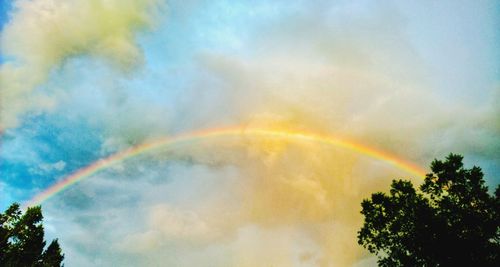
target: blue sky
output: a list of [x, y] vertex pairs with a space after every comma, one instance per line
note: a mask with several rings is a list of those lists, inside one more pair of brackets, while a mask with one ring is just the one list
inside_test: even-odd
[[0, 26], [1, 24], [3, 29], [3, 25], [7, 20], [8, 22], [8, 15], [9, 11], [11, 8], [11, 1], [5, 0], [1, 0], [0, 3]]
[[[0, 3], [0, 28], [3, 28], [4, 24], [8, 21], [8, 15], [9, 11], [11, 8], [11, 1], [5, 0], [1, 0]], [[0, 56], [0, 62], [3, 62], [4, 60], [3, 53], [1, 53]]]
[[[24, 202], [56, 182], [103, 157], [156, 138], [198, 130], [234, 125], [299, 129], [347, 137], [425, 167], [435, 158], [442, 158], [452, 151], [465, 155], [466, 166], [481, 165], [491, 188], [498, 184], [500, 174], [498, 104], [500, 93], [499, 4], [495, 1], [427, 1], [421, 2], [379, 1], [173, 1], [147, 0], [107, 1], [74, 1], [59, 5], [53, 0], [18, 1], [20, 9], [14, 12], [7, 1], [1, 1], [2, 49], [2, 90], [0, 170], [0, 209], [15, 201]], [[374, 260], [356, 247], [355, 238], [359, 201], [371, 192], [385, 189], [392, 178], [408, 175], [363, 155], [316, 145], [283, 144], [264, 140], [239, 142], [206, 141], [163, 154], [144, 155], [94, 175], [43, 203], [48, 235], [58, 237], [66, 251], [68, 266], [150, 265], [164, 261], [176, 266], [192, 266], [209, 260], [220, 266], [256, 266], [264, 262], [282, 266], [313, 266], [318, 263], [369, 266]], [[325, 221], [338, 213], [334, 218], [336, 239], [330, 237]], [[117, 227], [119, 220], [133, 213], [138, 215]], [[291, 210], [291, 203], [304, 203], [299, 212]], [[256, 245], [265, 242], [274, 246], [268, 251]], [[286, 196], [284, 202], [278, 206], [275, 195]], [[345, 210], [328, 203], [346, 203]], [[342, 253], [342, 247], [353, 247], [350, 253]], [[187, 234], [184, 224], [197, 230]]]

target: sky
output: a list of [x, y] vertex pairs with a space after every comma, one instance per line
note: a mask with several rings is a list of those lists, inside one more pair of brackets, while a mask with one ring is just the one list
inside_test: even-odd
[[[308, 1], [88, 0], [0, 0], [0, 209], [4, 209], [12, 202], [26, 203], [67, 177], [101, 159], [142, 144], [149, 144], [163, 138], [232, 127], [238, 129], [269, 129], [282, 132], [297, 132], [339, 138], [427, 169], [432, 159], [442, 159], [451, 152], [463, 155], [466, 166], [481, 166], [490, 189], [500, 183], [500, 10], [499, 1]], [[69, 266], [375, 266], [375, 259], [356, 243], [356, 231], [361, 227], [360, 202], [374, 192], [387, 190], [392, 179], [405, 178], [419, 184], [423, 179], [385, 160], [362, 151], [316, 141], [241, 134], [197, 138], [138, 154], [102, 169], [42, 201], [46, 238], [59, 238]]]

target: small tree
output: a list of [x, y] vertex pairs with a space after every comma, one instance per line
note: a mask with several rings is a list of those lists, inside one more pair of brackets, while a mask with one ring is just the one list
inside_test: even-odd
[[4, 213], [0, 213], [0, 266], [11, 267], [54, 267], [62, 266], [62, 262], [64, 257], [57, 240], [53, 240], [45, 251], [44, 231], [42, 223], [43, 218], [40, 206], [32, 207], [28, 208], [23, 215], [18, 204], [14, 203]]
[[462, 162], [463, 156], [451, 154], [444, 161], [434, 160], [431, 165], [432, 173], [427, 174], [424, 183], [420, 186], [420, 190], [416, 190], [410, 181], [396, 180], [392, 182], [389, 194], [379, 192], [372, 194], [371, 199], [363, 200], [361, 212], [364, 216], [364, 225], [358, 233], [358, 243], [378, 256], [378, 262], [380, 266], [500, 266], [500, 185], [497, 189], [494, 196], [488, 194], [488, 187], [484, 185], [483, 174], [480, 168], [475, 166], [470, 169], [465, 169]]

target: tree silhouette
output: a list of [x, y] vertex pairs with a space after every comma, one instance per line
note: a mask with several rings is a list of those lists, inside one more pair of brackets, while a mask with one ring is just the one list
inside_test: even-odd
[[417, 191], [410, 181], [396, 180], [392, 182], [389, 194], [379, 192], [372, 194], [371, 199], [367, 199], [362, 202], [362, 213], [364, 217], [364, 225], [358, 233], [358, 243], [378, 256], [378, 262], [380, 266], [500, 266], [500, 211], [500, 186], [496, 188], [495, 196], [490, 195], [483, 179], [481, 168], [475, 166], [470, 169], [465, 169], [462, 162], [463, 156], [451, 154], [444, 161], [434, 160], [431, 165], [432, 173], [426, 175], [424, 182]]
[[53, 240], [45, 251], [44, 231], [42, 223], [43, 218], [40, 206], [30, 207], [23, 215], [18, 204], [14, 203], [4, 213], [0, 213], [0, 266], [11, 267], [51, 267], [62, 266], [62, 262], [64, 257], [57, 240]]

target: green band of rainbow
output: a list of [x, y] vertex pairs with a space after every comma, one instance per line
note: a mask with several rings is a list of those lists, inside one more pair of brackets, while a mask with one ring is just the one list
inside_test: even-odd
[[43, 191], [27, 202], [26, 206], [39, 205], [53, 196], [69, 187], [90, 176], [117, 163], [141, 154], [149, 152], [155, 149], [177, 144], [183, 142], [190, 142], [198, 140], [217, 137], [242, 136], [246, 136], [268, 138], [277, 138], [285, 140], [290, 140], [315, 142], [319, 142], [337, 147], [345, 148], [376, 159], [382, 160], [387, 163], [418, 177], [425, 177], [425, 171], [417, 165], [398, 158], [390, 154], [355, 142], [329, 135], [318, 134], [309, 132], [278, 129], [254, 128], [238, 127], [220, 128], [207, 130], [178, 135], [173, 137], [162, 138], [148, 143], [138, 145], [99, 160], [85, 167], [66, 177], [47, 189]]

